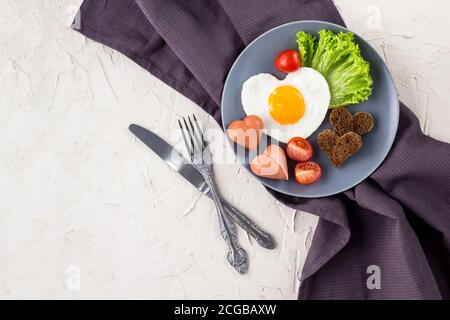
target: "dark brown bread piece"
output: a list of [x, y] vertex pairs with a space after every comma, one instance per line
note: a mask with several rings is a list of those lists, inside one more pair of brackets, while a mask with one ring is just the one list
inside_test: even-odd
[[326, 130], [318, 135], [318, 143], [323, 151], [325, 152], [335, 166], [339, 167], [360, 150], [363, 144], [362, 140], [362, 136], [372, 131], [375, 123], [373, 116], [369, 113], [365, 112], [359, 112], [354, 115], [351, 112], [344, 108], [334, 109], [330, 114], [330, 121], [334, 129], [335, 130]]
[[353, 117], [353, 116], [350, 111], [349, 111], [345, 108], [341, 108], [337, 109], [334, 109], [330, 114], [330, 122], [338, 135], [341, 136], [348, 132], [352, 132], [354, 130]]
[[362, 140], [361, 136], [353, 132], [348, 132], [338, 139], [329, 157], [335, 166], [338, 167], [345, 163], [348, 159], [354, 155], [361, 149], [362, 145]]
[[333, 110], [330, 114], [330, 121], [334, 129], [339, 136], [342, 136], [346, 133], [350, 132], [354, 132], [362, 136], [370, 132], [374, 127], [375, 122], [373, 117], [370, 113], [366, 112], [359, 112], [354, 115], [351, 114], [351, 112], [344, 108], [343, 108]]
[[374, 127], [375, 122], [373, 117], [370, 113], [366, 112], [358, 112], [353, 116], [354, 128], [354, 132], [362, 136], [372, 131]]
[[335, 131], [331, 130], [325, 130], [319, 134], [317, 140], [320, 147], [325, 153], [330, 154], [332, 151], [339, 137]]
[[338, 135], [335, 131], [331, 130], [326, 130], [319, 134], [318, 138], [318, 143], [323, 151], [324, 151], [332, 162], [334, 166], [339, 167], [360, 150], [362, 146], [362, 140], [361, 136], [353, 132], [349, 132], [340, 137]]

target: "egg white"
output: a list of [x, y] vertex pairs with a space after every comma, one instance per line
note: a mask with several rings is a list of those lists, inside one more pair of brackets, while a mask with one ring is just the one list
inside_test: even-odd
[[[241, 98], [244, 110], [247, 115], [258, 115], [264, 122], [264, 132], [281, 142], [287, 143], [293, 137], [301, 137], [306, 139], [316, 131], [325, 119], [329, 106], [331, 97], [329, 87], [325, 78], [317, 71], [311, 68], [304, 67], [293, 73], [288, 74], [284, 80], [279, 80], [270, 74], [264, 73], [253, 76], [246, 81], [243, 85]], [[281, 86], [291, 86], [299, 90], [303, 96], [305, 104], [305, 112], [302, 118], [294, 124], [285, 125], [281, 125], [272, 118], [269, 112], [269, 106], [268, 102], [271, 94], [276, 88]]]

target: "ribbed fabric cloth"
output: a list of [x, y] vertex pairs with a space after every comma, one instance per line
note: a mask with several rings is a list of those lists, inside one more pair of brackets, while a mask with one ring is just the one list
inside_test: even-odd
[[[422, 134], [417, 117], [402, 104], [400, 126], [394, 146], [384, 163], [371, 177], [351, 190], [339, 195], [323, 199], [306, 199], [291, 197], [269, 190], [275, 198], [290, 207], [317, 214], [320, 218], [302, 274], [299, 299], [450, 299], [450, 145], [437, 141]], [[231, 65], [245, 46], [262, 33], [278, 25], [297, 20], [322, 20], [345, 25], [331, 0], [190, 0], [85, 0], [80, 10], [82, 34], [121, 52], [163, 81], [195, 102], [220, 121], [220, 100], [224, 82]], [[371, 272], [370, 266], [379, 266], [381, 288], [369, 289], [367, 282]]]

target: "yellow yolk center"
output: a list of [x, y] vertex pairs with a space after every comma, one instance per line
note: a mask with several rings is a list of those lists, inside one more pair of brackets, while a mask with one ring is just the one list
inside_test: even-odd
[[303, 96], [300, 91], [295, 88], [291, 86], [280, 86], [274, 90], [271, 94], [269, 98], [269, 112], [272, 118], [277, 122], [282, 125], [293, 124], [297, 122], [303, 117], [305, 110], [305, 105]]

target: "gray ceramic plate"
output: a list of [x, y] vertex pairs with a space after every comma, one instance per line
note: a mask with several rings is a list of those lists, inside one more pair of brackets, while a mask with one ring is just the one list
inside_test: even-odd
[[[362, 111], [368, 111], [374, 116], [376, 123], [374, 131], [363, 137], [363, 148], [340, 168], [335, 168], [324, 153], [320, 149], [316, 141], [317, 135], [325, 129], [330, 127], [328, 116], [322, 125], [308, 140], [312, 143], [315, 153], [313, 160], [322, 166], [322, 177], [320, 181], [308, 186], [303, 186], [296, 183], [293, 174], [294, 162], [289, 162], [290, 181], [279, 181], [256, 177], [266, 186], [282, 193], [299, 197], [312, 198], [330, 196], [348, 190], [361, 182], [373, 173], [386, 157], [394, 141], [399, 121], [399, 104], [398, 95], [391, 75], [384, 62], [375, 50], [359, 36], [355, 35], [364, 56], [371, 64], [371, 72], [374, 82], [373, 94], [368, 101], [348, 108], [351, 112]], [[243, 84], [249, 77], [261, 73], [270, 73], [282, 79], [285, 75], [277, 71], [273, 62], [278, 53], [286, 49], [296, 49], [296, 32], [303, 31], [315, 34], [322, 29], [329, 29], [335, 32], [349, 31], [341, 26], [319, 21], [300, 21], [286, 24], [273, 29], [265, 33], [252, 42], [241, 54], [232, 67], [225, 83], [222, 100], [222, 117], [223, 125], [226, 129], [232, 121], [246, 117], [241, 102], [241, 89]], [[248, 162], [256, 154], [242, 156], [242, 152], [237, 152], [239, 161], [249, 169]], [[239, 146], [234, 146], [236, 152]]]

